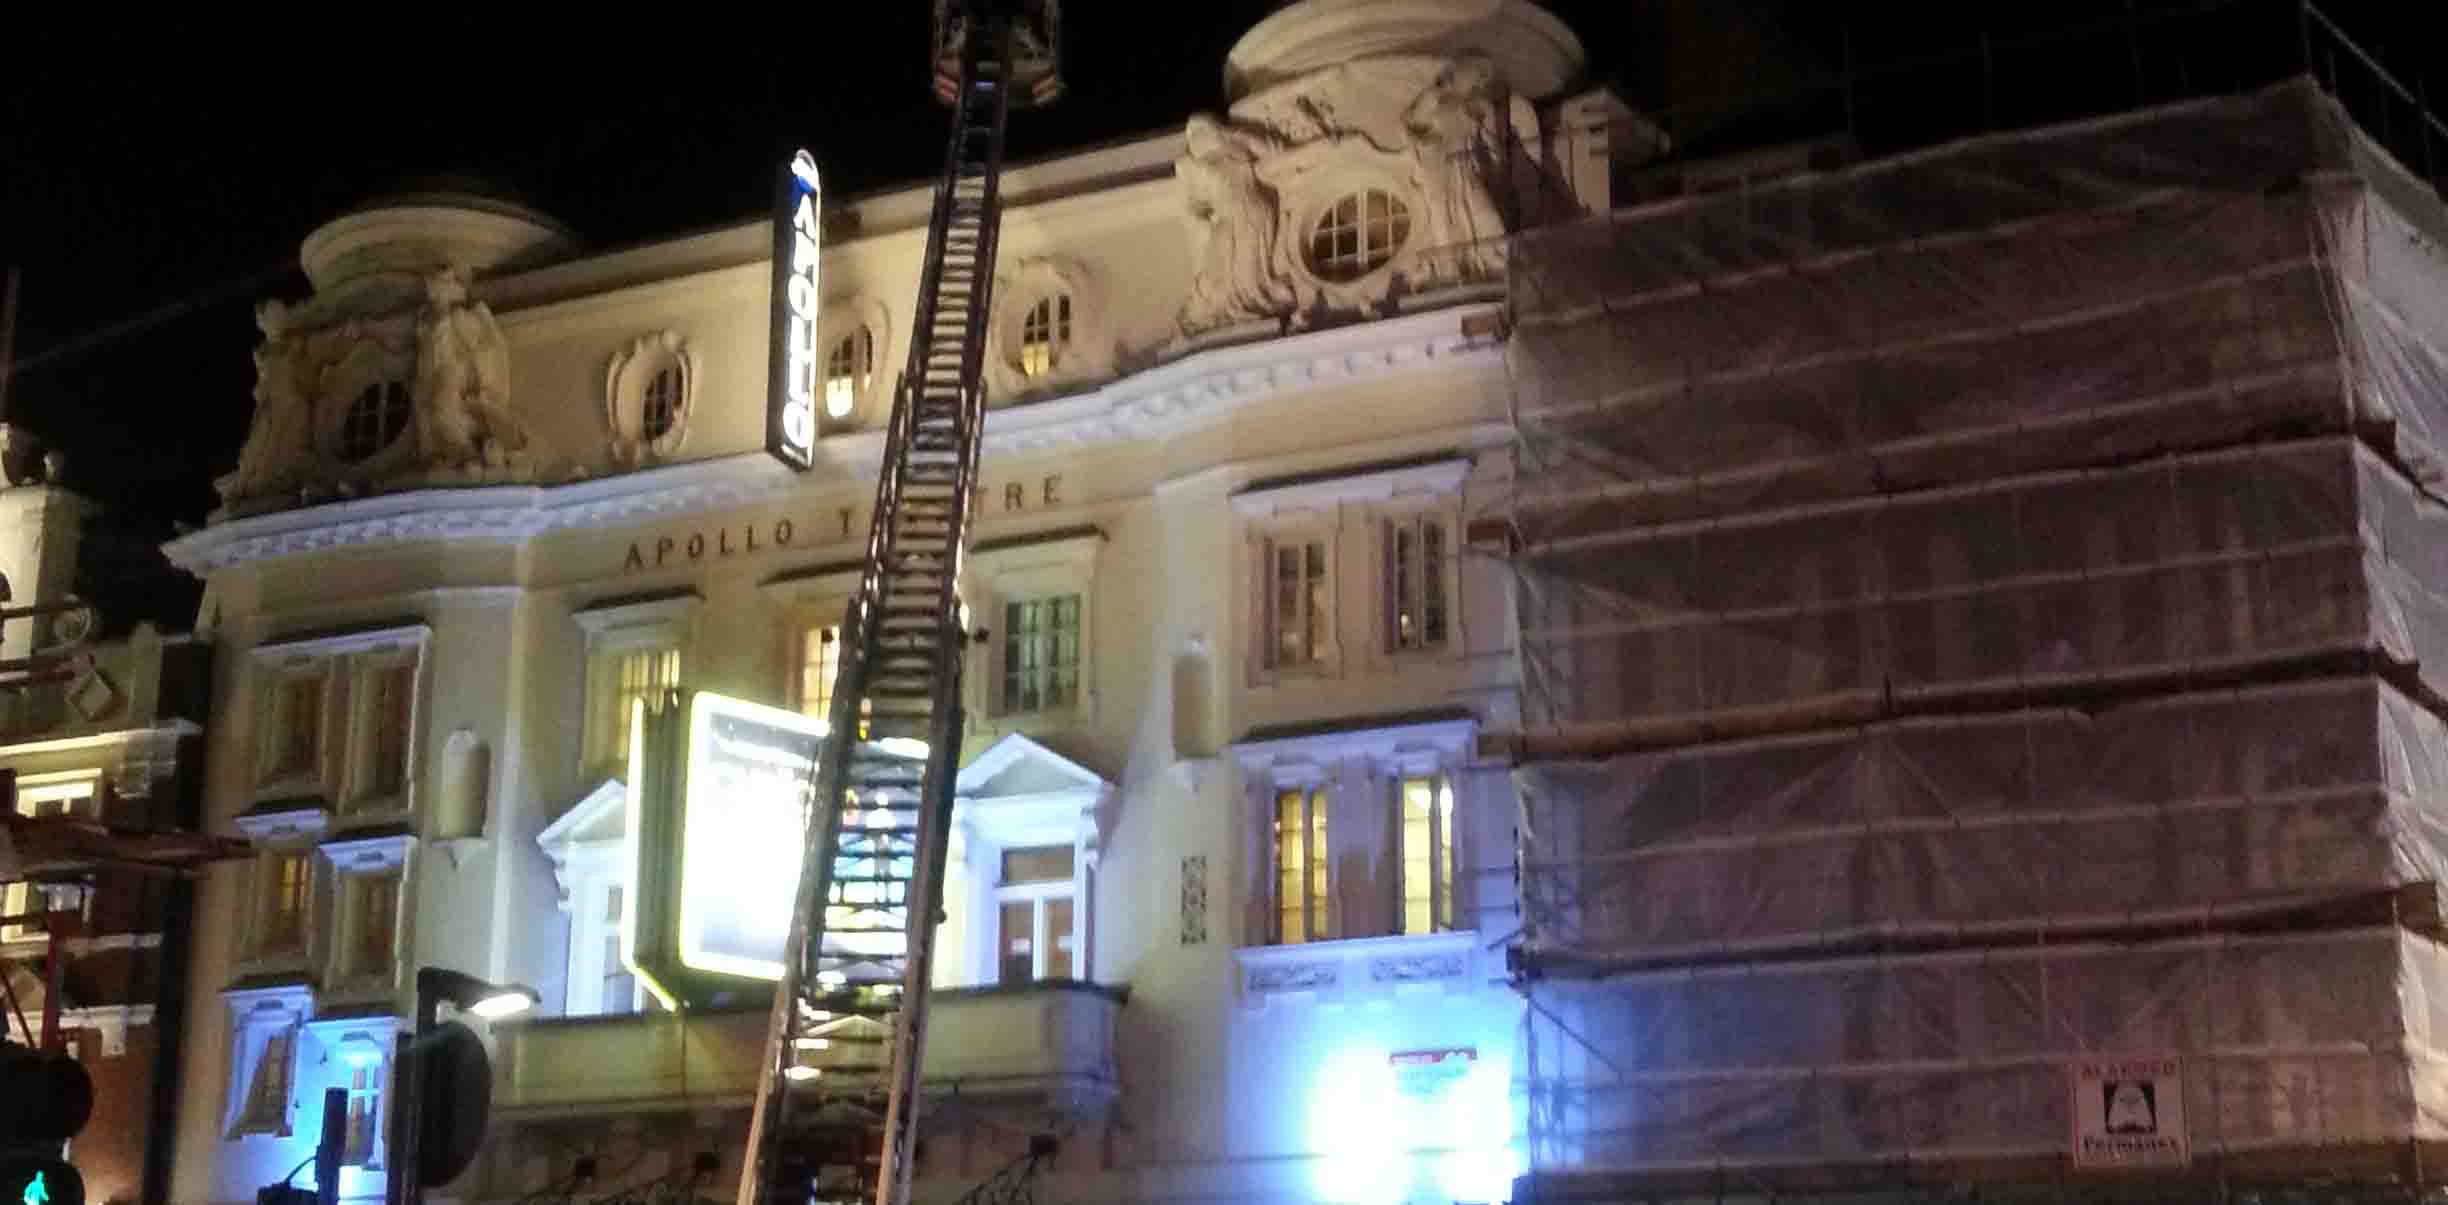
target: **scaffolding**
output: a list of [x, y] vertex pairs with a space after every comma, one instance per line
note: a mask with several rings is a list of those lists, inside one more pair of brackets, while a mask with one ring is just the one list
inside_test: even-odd
[[1524, 1057], [1531, 1192], [1546, 1200], [1975, 1186], [1990, 1200], [2162, 1192], [2071, 1166], [2071, 1067], [2085, 1057], [2177, 1058], [2194, 1183], [2226, 1192], [2327, 1180], [2409, 1193], [2448, 1181], [2448, 962], [2437, 887], [2448, 877], [2448, 211], [2313, 79], [1948, 145], [1730, 192], [1651, 204], [1519, 235], [1509, 255], [1515, 478], [1507, 505], [1524, 698], [1516, 754], [1523, 928], [1511, 956], [1528, 1007]]

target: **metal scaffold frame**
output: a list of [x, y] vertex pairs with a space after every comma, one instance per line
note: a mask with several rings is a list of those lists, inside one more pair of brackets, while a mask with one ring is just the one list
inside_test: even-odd
[[[1514, 483], [1503, 514], [1522, 662], [1523, 729], [1501, 739], [1518, 764], [1521, 932], [1509, 953], [1520, 992], [1530, 1195], [1551, 1199], [1727, 1200], [1841, 1192], [1853, 1199], [2110, 1200], [2173, 1190], [2204, 1199], [2257, 1199], [2414, 1200], [2438, 1184], [2448, 1120], [2448, 966], [2438, 890], [2448, 872], [2448, 576], [2448, 304], [2447, 214], [2431, 184], [2448, 129], [2310, 5], [2286, 3], [2316, 78], [1939, 145], [1524, 232], [1509, 250]], [[2066, 1082], [2071, 1059], [2134, 1050], [2182, 1055], [2192, 1166], [2137, 1187], [2068, 1164]], [[2341, 100], [2341, 63], [2369, 68], [2370, 96]]]

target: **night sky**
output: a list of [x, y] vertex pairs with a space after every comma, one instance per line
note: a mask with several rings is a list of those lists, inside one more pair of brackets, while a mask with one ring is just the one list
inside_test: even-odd
[[[939, 160], [944, 119], [925, 91], [927, 16], [924, 0], [825, 1], [771, 25], [725, 11], [705, 30], [684, 10], [590, 10], [529, 31], [496, 7], [349, 8], [312, 24], [232, 22], [227, 11], [63, 16], [73, 5], [13, 14], [0, 71], [0, 262], [24, 269], [24, 291], [9, 416], [68, 450], [70, 484], [106, 501], [133, 531], [166, 537], [173, 521], [199, 522], [214, 501], [208, 482], [232, 464], [248, 418], [255, 301], [306, 294], [295, 249], [312, 227], [364, 198], [437, 177], [477, 177], [561, 219], [598, 249], [743, 219], [766, 204], [773, 164], [795, 144], [813, 148], [832, 188], [846, 194], [927, 177]], [[1826, 92], [1765, 118], [1726, 116], [1712, 98], [1832, 70], [1849, 42], [1861, 60], [1973, 44], [1982, 29], [2022, 25], [2125, 10], [2124, 3], [1956, 6], [1982, 12], [1933, 26], [1920, 5], [1762, 0], [1551, 0], [1589, 47], [1593, 79], [1613, 80], [1636, 105], [1663, 112], [1695, 148], [1841, 130], [1841, 108]], [[1234, 39], [1274, 6], [1265, 0], [1156, 4], [1074, 0], [1067, 7], [1069, 97], [1055, 110], [1014, 117], [1010, 152], [1015, 159], [1178, 125], [1189, 112], [1218, 106], [1222, 57]], [[2377, 0], [2337, 0], [2338, 16], [2410, 82], [2429, 75], [2448, 99], [2448, 73], [2433, 70], [2441, 40]], [[2156, 88], [2192, 87], [2216, 77], [2195, 44], [2145, 47]], [[2050, 93], [2101, 73], [2027, 61], [1999, 107], [2012, 125], [2018, 96]], [[1966, 107], [1893, 90], [1873, 112], [1900, 122]], [[95, 335], [169, 307], [173, 316], [118, 339]]]

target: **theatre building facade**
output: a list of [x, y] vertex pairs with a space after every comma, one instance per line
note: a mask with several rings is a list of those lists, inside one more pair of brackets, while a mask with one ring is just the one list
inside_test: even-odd
[[[1514, 921], [1512, 788], [1477, 737], [1514, 721], [1510, 602], [1481, 518], [1505, 482], [1504, 235], [1607, 206], [1610, 175], [1653, 145], [1611, 95], [1584, 89], [1574, 34], [1533, 4], [1303, 0], [1251, 28], [1230, 59], [1221, 107], [1175, 130], [1010, 169], [993, 304], [978, 518], [961, 585], [973, 620], [961, 775], [928, 1049], [920, 1195], [952, 1198], [1051, 1137], [1062, 1199], [1501, 1199], [1521, 1169], [1512, 1057], [1522, 1004], [1503, 982], [1502, 945]], [[820, 429], [808, 472], [767, 455], [772, 220], [598, 253], [547, 216], [473, 195], [395, 196], [334, 219], [303, 242], [311, 296], [261, 306], [256, 418], [213, 521], [168, 550], [206, 585], [203, 620], [216, 635], [206, 819], [255, 849], [201, 886], [175, 1198], [244, 1201], [311, 1154], [326, 1088], [347, 1094], [344, 1198], [383, 1191], [394, 1050], [421, 966], [538, 988], [536, 1013], [490, 1026], [493, 1125], [483, 1153], [438, 1199], [562, 1199], [666, 1189], [724, 1198], [734, 1185], [767, 1012], [754, 989], [726, 1008], [668, 1011], [624, 967], [630, 702], [676, 684], [821, 716], [829, 699], [923, 254], [926, 186], [827, 201], [819, 282]]]

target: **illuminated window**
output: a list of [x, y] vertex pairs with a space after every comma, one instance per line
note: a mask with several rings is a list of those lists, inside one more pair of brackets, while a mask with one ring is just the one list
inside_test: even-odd
[[1319, 277], [1333, 281], [1352, 281], [1364, 276], [1386, 264], [1409, 236], [1411, 220], [1405, 204], [1381, 190], [1371, 189], [1340, 199], [1319, 216], [1310, 235], [1308, 256], [1311, 268]]
[[1020, 369], [1029, 378], [1040, 378], [1051, 372], [1071, 342], [1073, 331], [1073, 303], [1069, 293], [1058, 293], [1039, 299], [1026, 313], [1022, 321], [1020, 347]]
[[0, 941], [18, 941], [40, 936], [44, 929], [30, 918], [41, 909], [36, 902], [44, 898], [33, 883], [13, 882], [0, 887], [0, 917], [27, 917], [27, 920], [0, 923]]
[[[837, 624], [822, 624], [803, 627], [798, 638], [798, 670], [793, 686], [794, 707], [802, 714], [817, 719], [828, 719], [839, 675], [842, 650], [841, 627]], [[862, 704], [862, 738], [865, 731], [864, 717], [873, 714], [870, 701]]]
[[1281, 945], [1326, 940], [1334, 937], [1327, 844], [1328, 800], [1324, 788], [1281, 790], [1275, 798], [1272, 841], [1276, 913], [1274, 940]]
[[260, 865], [262, 887], [261, 920], [256, 948], [258, 956], [302, 952], [305, 944], [305, 925], [310, 899], [310, 859], [304, 851], [280, 851], [267, 854]]
[[97, 814], [99, 781], [96, 775], [89, 773], [68, 773], [60, 775], [30, 775], [19, 778], [17, 793], [17, 809], [22, 814], [35, 817], [72, 815], [93, 818]]
[[839, 625], [819, 625], [802, 630], [800, 641], [799, 671], [797, 681], [797, 709], [804, 715], [821, 720], [829, 716], [840, 668], [841, 632]]
[[1269, 668], [1299, 668], [1319, 665], [1327, 654], [1330, 610], [1327, 547], [1321, 539], [1284, 539], [1267, 542], [1266, 659]]
[[1000, 713], [1009, 714], [1070, 707], [1078, 698], [1081, 658], [1081, 597], [1075, 593], [1005, 604]]
[[1401, 861], [1401, 934], [1423, 934], [1455, 928], [1453, 820], [1453, 792], [1449, 779], [1438, 777], [1407, 777], [1399, 781], [1398, 796]]
[[590, 725], [590, 761], [601, 773], [624, 773], [629, 750], [631, 705], [640, 699], [658, 703], [664, 692], [679, 685], [680, 651], [671, 647], [646, 647], [609, 653], [597, 659], [597, 673], [591, 700], [593, 714]]
[[1447, 610], [1445, 594], [1446, 528], [1441, 518], [1422, 514], [1391, 522], [1386, 528], [1386, 640], [1390, 651], [1440, 648], [1446, 642]]
[[678, 425], [683, 404], [681, 369], [676, 363], [660, 368], [647, 382], [643, 394], [640, 415], [641, 432], [648, 441], [659, 440], [670, 434]]
[[362, 461], [390, 446], [405, 431], [412, 413], [412, 403], [408, 386], [404, 382], [386, 381], [366, 386], [354, 399], [343, 416], [339, 439], [339, 456], [350, 462]]
[[994, 894], [997, 906], [998, 982], [1005, 984], [1077, 977], [1075, 850], [1069, 844], [1005, 849], [1000, 856], [1000, 880]]
[[827, 353], [824, 394], [827, 416], [838, 419], [848, 417], [861, 397], [868, 393], [873, 381], [874, 337], [871, 329], [863, 325], [836, 340]]
[[341, 1042], [342, 1057], [347, 1067], [345, 1128], [341, 1162], [350, 1166], [369, 1166], [374, 1164], [381, 1133], [381, 1098], [386, 1060], [379, 1046], [361, 1035]]

